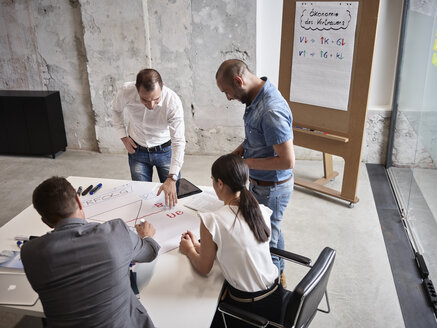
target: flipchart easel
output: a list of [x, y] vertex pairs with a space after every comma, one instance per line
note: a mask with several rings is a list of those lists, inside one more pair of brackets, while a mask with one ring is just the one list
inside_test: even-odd
[[[363, 137], [366, 119], [367, 103], [376, 30], [379, 6], [379, 0], [335, 1], [335, 3], [345, 5], [358, 5], [356, 16], [355, 34], [347, 110], [340, 110], [323, 106], [311, 105], [307, 103], [290, 101], [289, 97], [292, 78], [295, 29], [296, 2], [302, 8], [304, 2], [312, 6], [318, 4], [322, 6], [326, 3], [333, 2], [324, 0], [313, 2], [308, 1], [284, 0], [283, 7], [281, 50], [279, 80], [279, 89], [289, 104], [293, 114], [294, 144], [303, 147], [323, 152], [324, 177], [313, 181], [309, 181], [296, 177], [294, 184], [350, 202], [351, 207], [360, 200], [356, 195]], [[339, 174], [333, 170], [332, 154], [342, 157], [345, 161], [342, 185], [340, 192], [324, 185]]]

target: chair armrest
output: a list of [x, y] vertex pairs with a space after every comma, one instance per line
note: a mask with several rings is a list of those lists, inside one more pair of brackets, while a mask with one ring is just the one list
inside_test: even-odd
[[231, 305], [225, 302], [220, 302], [218, 306], [218, 310], [223, 313], [238, 319], [255, 326], [258, 327], [263, 327], [267, 326], [269, 322], [266, 318], [241, 309]]
[[271, 247], [270, 250], [271, 254], [275, 255], [290, 261], [307, 266], [310, 266], [311, 262], [311, 259], [288, 251], [279, 249], [277, 248]]

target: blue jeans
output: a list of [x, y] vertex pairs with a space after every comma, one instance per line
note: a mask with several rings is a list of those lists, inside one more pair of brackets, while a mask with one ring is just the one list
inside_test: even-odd
[[129, 163], [131, 175], [132, 180], [137, 181], [152, 181], [153, 170], [153, 166], [156, 166], [160, 182], [163, 183], [167, 178], [169, 173], [172, 153], [171, 148], [171, 144], [161, 150], [154, 152], [149, 152], [145, 150], [137, 149], [134, 154], [128, 154]]
[[[272, 210], [273, 212], [270, 218], [271, 222], [271, 234], [270, 247], [275, 247], [281, 249], [285, 249], [284, 241], [281, 229], [281, 224], [284, 211], [287, 206], [293, 191], [294, 181], [294, 175], [290, 180], [282, 184], [273, 186], [261, 186], [250, 184], [249, 189], [259, 203], [264, 205]], [[284, 268], [284, 260], [276, 256], [272, 256], [273, 263], [277, 266], [280, 272], [282, 272]]]

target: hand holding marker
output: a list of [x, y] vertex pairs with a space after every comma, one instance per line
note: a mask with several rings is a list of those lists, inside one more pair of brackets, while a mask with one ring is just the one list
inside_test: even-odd
[[90, 192], [90, 195], [92, 195], [96, 192], [102, 187], [102, 183], [99, 183], [98, 185], [93, 188]]

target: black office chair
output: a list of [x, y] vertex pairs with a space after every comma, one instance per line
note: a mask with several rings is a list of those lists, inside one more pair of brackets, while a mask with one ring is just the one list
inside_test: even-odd
[[[285, 328], [295, 327], [298, 328], [308, 327], [318, 310], [325, 313], [330, 313], [330, 308], [327, 291], [327, 285], [329, 277], [334, 262], [336, 251], [326, 246], [312, 266], [310, 259], [290, 252], [273, 248], [270, 249], [271, 253], [282, 258], [311, 268], [309, 271], [292, 291], [286, 290], [282, 308], [282, 317], [280, 322], [273, 322], [263, 317], [241, 309], [224, 301], [219, 302], [218, 309], [222, 315], [223, 320], [226, 328], [226, 316], [234, 317], [255, 327], [265, 327], [269, 326]], [[326, 297], [327, 311], [318, 308], [324, 294]]]

